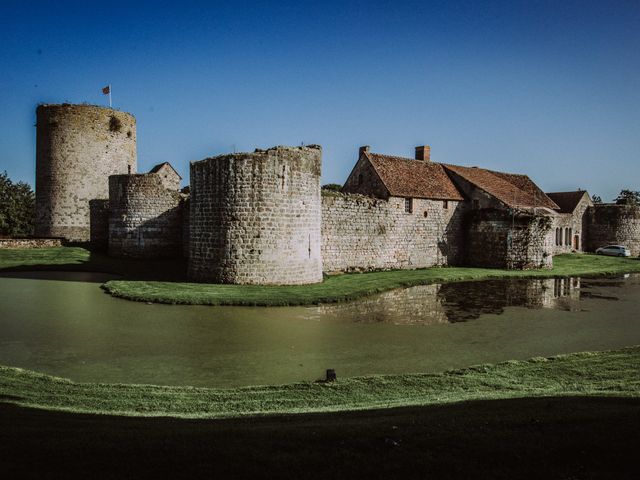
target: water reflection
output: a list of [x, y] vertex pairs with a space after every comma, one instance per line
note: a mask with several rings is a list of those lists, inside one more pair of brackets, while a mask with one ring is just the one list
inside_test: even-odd
[[[581, 311], [584, 307], [583, 303], [584, 299], [619, 300], [607, 289], [625, 284], [625, 277], [584, 281], [577, 277], [566, 278], [493, 280], [427, 285], [395, 290], [346, 304], [321, 305], [317, 308], [319, 314], [340, 316], [359, 323], [388, 323], [398, 325], [430, 325], [461, 322], [477, 319], [484, 314], [501, 314], [509, 307], [520, 307], [530, 309], [552, 309], [572, 312]], [[602, 290], [601, 286], [606, 289], [606, 295]]]
[[[432, 372], [472, 365], [587, 350], [606, 350], [640, 343], [640, 275], [608, 279], [502, 280], [425, 286], [389, 292], [352, 303], [314, 307], [221, 307], [150, 305], [113, 298], [99, 289], [99, 279], [69, 274], [46, 277], [25, 272], [24, 277], [0, 277], [0, 364], [27, 368], [83, 382], [136, 383], [229, 387], [233, 386], [311, 381], [321, 378], [328, 367], [337, 369], [339, 378], [376, 373]], [[433, 323], [450, 325], [422, 327]]]

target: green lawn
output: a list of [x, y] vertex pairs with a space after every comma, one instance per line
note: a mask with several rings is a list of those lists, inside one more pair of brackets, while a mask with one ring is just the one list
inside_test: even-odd
[[483, 365], [436, 374], [380, 375], [341, 379], [331, 383], [322, 382], [223, 389], [138, 385], [77, 383], [43, 374], [10, 367], [0, 367], [0, 402], [26, 407], [67, 412], [135, 416], [170, 416], [190, 418], [213, 418], [302, 413], [348, 411], [382, 408], [433, 405], [465, 401], [547, 396], [640, 396], [640, 346], [613, 351], [569, 354], [550, 358], [535, 358], [528, 361], [511, 361], [493, 365]]
[[458, 267], [433, 268], [413, 270], [398, 270], [329, 276], [322, 283], [302, 286], [263, 286], [207, 284], [186, 282], [184, 277], [185, 265], [184, 260], [166, 261], [155, 261], [114, 259], [79, 248], [62, 248], [49, 249], [0, 250], [0, 270], [74, 270], [95, 271], [119, 274], [125, 278], [109, 281], [103, 288], [113, 296], [137, 301], [176, 304], [231, 305], [304, 305], [345, 301], [396, 288], [440, 282], [502, 278], [581, 276], [640, 272], [640, 261], [636, 259], [598, 256], [587, 254], [572, 254], [555, 256], [553, 270], [509, 271], [505, 270]]

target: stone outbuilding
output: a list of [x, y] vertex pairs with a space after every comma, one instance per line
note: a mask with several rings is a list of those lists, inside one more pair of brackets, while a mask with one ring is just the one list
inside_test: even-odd
[[[420, 268], [436, 265], [463, 265], [513, 269], [548, 268], [552, 266], [551, 242], [548, 235], [554, 210], [559, 208], [528, 176], [449, 164], [432, 162], [430, 156], [430, 146], [416, 146], [414, 159], [372, 153], [369, 147], [360, 147], [358, 160], [343, 188], [344, 193], [361, 195], [369, 198], [348, 198], [344, 196], [328, 195], [323, 200], [323, 256], [329, 269]], [[371, 230], [378, 227], [377, 234]]]
[[358, 160], [342, 189], [344, 194], [323, 195], [322, 209], [323, 255], [325, 271], [346, 270], [365, 270], [399, 268], [418, 268], [461, 263], [463, 237], [462, 232], [463, 204], [464, 198], [445, 173], [441, 165], [430, 161], [427, 147], [418, 147], [415, 159], [373, 153], [367, 146], [360, 148]]
[[148, 173], [157, 174], [166, 188], [172, 190], [179, 190], [182, 178], [172, 165], [168, 162], [163, 162], [154, 166]]
[[588, 221], [588, 209], [594, 205], [589, 194], [583, 190], [576, 191], [562, 192], [551, 192], [547, 194], [558, 206], [557, 214], [554, 216], [552, 228], [553, 244], [553, 254], [568, 253], [574, 251], [584, 251], [587, 247]]

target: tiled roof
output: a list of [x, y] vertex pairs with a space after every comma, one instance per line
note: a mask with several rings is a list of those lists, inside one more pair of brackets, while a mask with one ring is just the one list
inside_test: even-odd
[[432, 162], [378, 154], [368, 152], [364, 153], [370, 161], [391, 196], [463, 201], [464, 199], [440, 164]]
[[580, 201], [586, 193], [583, 189], [578, 191], [568, 192], [559, 192], [547, 193], [546, 195], [554, 201], [560, 208], [560, 213], [572, 213], [575, 209]]
[[490, 170], [490, 172], [502, 178], [535, 198], [539, 202], [542, 204], [541, 206], [551, 209], [557, 209], [558, 207], [555, 201], [547, 196], [527, 175], [499, 172]]
[[549, 198], [525, 175], [511, 174], [492, 171], [476, 167], [466, 167], [454, 165], [443, 164], [443, 166], [499, 200], [506, 205], [512, 208], [532, 208], [543, 207], [556, 210], [560, 208]]

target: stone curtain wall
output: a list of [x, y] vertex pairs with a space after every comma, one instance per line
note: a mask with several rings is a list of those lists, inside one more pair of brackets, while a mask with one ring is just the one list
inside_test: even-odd
[[88, 241], [90, 237], [90, 214], [89, 201], [93, 199], [106, 199], [108, 195], [108, 176], [115, 174], [136, 173], [136, 119], [130, 114], [96, 106], [63, 104], [59, 105], [41, 105], [37, 109], [36, 174], [36, 216], [35, 233], [39, 236], [62, 237], [72, 241]]
[[109, 227], [109, 200], [96, 199], [96, 200], [89, 200], [90, 214], [90, 240], [91, 248], [95, 250], [102, 250], [106, 251], [108, 249]]
[[588, 237], [589, 241], [588, 246], [590, 251], [594, 251], [600, 247], [611, 244], [619, 244], [627, 246], [631, 251], [632, 256], [640, 256], [640, 207], [636, 206], [608, 204], [598, 204], [589, 208], [587, 212], [588, 220]]
[[63, 244], [62, 239], [56, 238], [47, 238], [43, 239], [39, 238], [0, 238], [0, 249], [15, 249], [13, 248], [22, 249], [45, 248], [61, 247]]
[[109, 177], [109, 255], [121, 257], [155, 258], [164, 257], [177, 257], [181, 255], [182, 243], [182, 225], [181, 206], [182, 197], [179, 192], [166, 189], [160, 176], [155, 174], [140, 174], [138, 175], [114, 175]]
[[463, 245], [462, 223], [464, 206], [459, 202], [449, 200], [447, 209], [442, 200], [413, 199], [413, 213], [405, 213], [405, 198], [392, 197], [387, 201], [360, 195], [329, 193], [322, 196], [322, 254], [325, 271], [355, 271], [422, 268], [437, 265], [457, 264], [461, 260]]
[[512, 216], [509, 211], [490, 209], [470, 210], [467, 222], [466, 257], [466, 265], [475, 267], [492, 268], [501, 268], [521, 270], [539, 268], [552, 268], [552, 254], [553, 246], [549, 234], [552, 224], [552, 219], [545, 215], [536, 215], [520, 212]]
[[183, 200], [181, 204], [182, 226], [182, 244], [181, 251], [182, 257], [188, 259], [189, 255], [190, 233], [190, 198], [186, 193]]
[[320, 195], [321, 147], [277, 147], [264, 151], [226, 155], [191, 163], [189, 264], [188, 275], [192, 280], [219, 283], [258, 284], [304, 284], [322, 281], [322, 263], [320, 247], [320, 230], [321, 218]]

